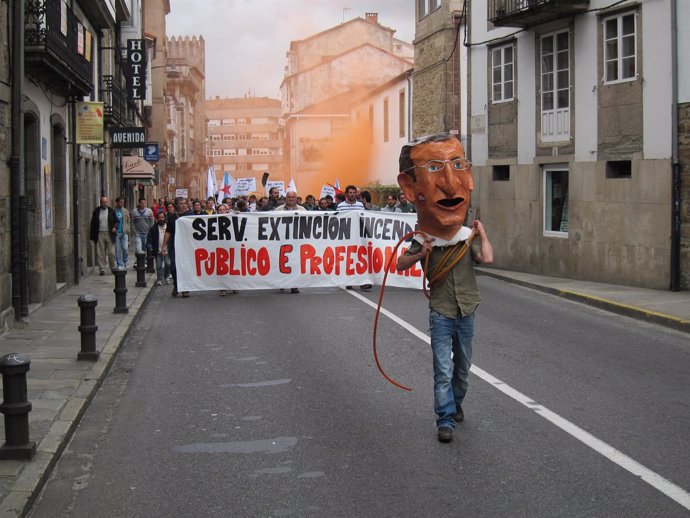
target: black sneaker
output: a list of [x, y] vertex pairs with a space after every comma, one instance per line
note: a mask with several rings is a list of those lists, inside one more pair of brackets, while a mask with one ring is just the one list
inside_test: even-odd
[[454, 419], [456, 422], [460, 422], [464, 421], [464, 413], [462, 407], [458, 407], [456, 414], [454, 415]]
[[360, 286], [361, 290], [371, 290], [372, 288], [372, 284], [365, 284]]
[[172, 293], [172, 297], [177, 297], [178, 293], [178, 291], [176, 287], [173, 287]]
[[299, 289], [297, 288], [291, 288], [290, 292], [292, 293], [290, 294], [297, 294], [299, 293]]
[[437, 436], [439, 441], [444, 443], [452, 441], [453, 435], [453, 429], [445, 426], [443, 427], [438, 428]]

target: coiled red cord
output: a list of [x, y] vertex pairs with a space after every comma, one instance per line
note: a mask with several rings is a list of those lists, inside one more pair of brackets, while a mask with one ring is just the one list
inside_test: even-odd
[[[405, 234], [398, 242], [395, 246], [387, 262], [384, 275], [375, 316], [373, 332], [373, 351], [374, 357], [378, 370], [385, 379], [397, 387], [407, 391], [412, 391], [412, 388], [406, 386], [394, 380], [384, 371], [379, 359], [377, 349], [377, 336], [378, 322], [385, 290], [386, 281], [390, 268], [392, 262], [396, 255], [397, 250], [401, 244], [416, 235], [422, 236], [425, 240], [430, 237], [422, 231], [416, 230]], [[451, 248], [444, 254], [439, 262], [434, 269], [429, 278], [429, 286], [435, 285], [442, 281], [450, 270], [459, 262], [469, 249], [472, 242], [477, 232], [474, 229], [467, 241], [463, 243], [461, 247], [455, 246]], [[422, 274], [423, 291], [426, 297], [430, 298], [427, 288], [426, 276]], [[428, 271], [429, 252], [425, 257], [424, 272]]]

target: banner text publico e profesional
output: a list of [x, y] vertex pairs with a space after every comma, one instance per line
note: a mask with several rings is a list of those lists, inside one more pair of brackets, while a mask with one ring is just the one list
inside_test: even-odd
[[[404, 214], [352, 211], [344, 213], [304, 211], [276, 211], [230, 215], [190, 216], [177, 219], [175, 233], [175, 256], [179, 291], [318, 287], [372, 284], [382, 284], [386, 266], [396, 245], [405, 234], [417, 228], [416, 214]], [[410, 244], [402, 243], [391, 263], [387, 280], [387, 285], [422, 289], [422, 273], [419, 263], [402, 273], [395, 270], [396, 259]]]

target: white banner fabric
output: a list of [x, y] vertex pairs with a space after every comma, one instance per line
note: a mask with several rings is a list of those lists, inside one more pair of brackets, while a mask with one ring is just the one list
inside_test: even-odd
[[[177, 219], [175, 229], [175, 256], [179, 291], [232, 290], [244, 290], [278, 288], [326, 287], [371, 284], [382, 285], [386, 266], [395, 246], [404, 235], [417, 228], [416, 214], [405, 214], [349, 211], [345, 213], [327, 212], [283, 212], [275, 211], [229, 215], [189, 216]], [[422, 289], [422, 272], [420, 263], [403, 272], [397, 272], [393, 258], [386, 285]], [[410, 243], [403, 243], [397, 250], [396, 257], [402, 254]]]

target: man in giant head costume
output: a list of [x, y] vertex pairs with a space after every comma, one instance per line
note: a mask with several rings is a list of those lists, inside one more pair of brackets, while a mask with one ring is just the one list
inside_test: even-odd
[[482, 223], [475, 219], [469, 228], [464, 226], [473, 186], [471, 164], [465, 157], [463, 146], [455, 136], [444, 133], [417, 139], [403, 146], [400, 156], [398, 182], [403, 193], [415, 206], [418, 216], [419, 229], [424, 235], [416, 235], [409, 249], [398, 259], [397, 270], [405, 270], [421, 260], [430, 288], [430, 327], [434, 374], [434, 405], [439, 442], [451, 442], [456, 424], [464, 419], [462, 404], [466, 394], [471, 363], [474, 313], [481, 301], [474, 273], [474, 263], [489, 264], [493, 261], [493, 250]]

